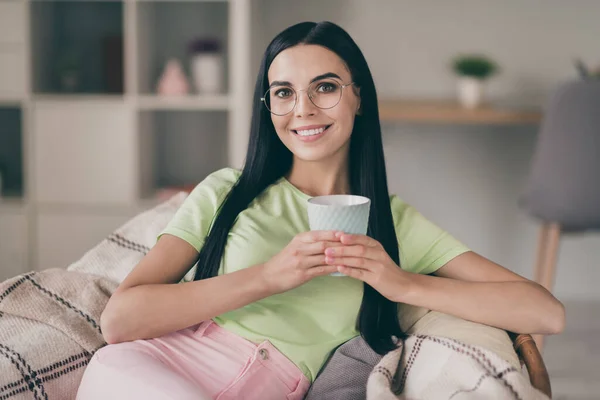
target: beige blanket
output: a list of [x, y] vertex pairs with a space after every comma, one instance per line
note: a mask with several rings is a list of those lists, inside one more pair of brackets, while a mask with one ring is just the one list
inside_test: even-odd
[[531, 386], [526, 376], [518, 369], [494, 353], [479, 346], [471, 345], [452, 339], [438, 336], [410, 335], [396, 350], [389, 353], [377, 364], [370, 376], [367, 385], [367, 400], [426, 399], [446, 400], [507, 399], [549, 400], [547, 396]]

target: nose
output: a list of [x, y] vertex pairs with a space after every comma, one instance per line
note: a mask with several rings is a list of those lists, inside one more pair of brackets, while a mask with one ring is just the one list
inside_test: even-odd
[[307, 91], [297, 91], [297, 102], [295, 110], [296, 117], [300, 117], [300, 118], [314, 115], [316, 112], [316, 107], [309, 98]]

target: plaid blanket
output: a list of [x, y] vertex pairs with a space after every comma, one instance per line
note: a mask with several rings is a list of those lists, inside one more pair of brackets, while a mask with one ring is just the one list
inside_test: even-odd
[[456, 340], [437, 336], [410, 335], [397, 349], [385, 355], [372, 371], [367, 383], [367, 400], [421, 399], [458, 400], [494, 399], [537, 400], [548, 400], [547, 396], [531, 386], [528, 379], [522, 372], [494, 353], [481, 347], [463, 343]]
[[32, 272], [15, 277], [0, 284], [0, 399], [22, 400], [74, 400], [85, 367], [96, 350], [105, 345], [100, 328], [100, 316], [110, 296], [117, 286], [141, 259], [156, 241], [156, 236], [166, 225], [185, 198], [185, 193], [181, 193], [162, 204], [137, 216], [109, 236], [67, 269], [50, 269], [39, 272]]

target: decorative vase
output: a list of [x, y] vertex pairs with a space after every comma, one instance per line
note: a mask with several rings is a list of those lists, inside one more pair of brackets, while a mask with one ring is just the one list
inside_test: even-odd
[[189, 84], [180, 62], [176, 59], [170, 59], [167, 63], [157, 85], [157, 90], [160, 95], [185, 95], [189, 93]]
[[191, 59], [191, 67], [190, 67], [194, 85], [198, 94], [214, 94], [222, 92], [223, 78], [222, 74], [223, 68], [223, 56], [219, 53], [195, 53]]
[[482, 103], [483, 97], [483, 82], [482, 80], [470, 77], [461, 77], [458, 81], [458, 95], [460, 104], [464, 107], [468, 109], [473, 109], [477, 107]]

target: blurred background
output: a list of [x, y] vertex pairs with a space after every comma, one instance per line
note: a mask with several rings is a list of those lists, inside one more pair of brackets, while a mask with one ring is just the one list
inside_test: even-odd
[[[241, 167], [245, 154], [254, 83], [263, 51], [276, 34], [295, 22], [331, 20], [346, 29], [361, 48], [371, 68], [378, 90], [390, 189], [476, 251], [526, 277], [533, 278], [539, 222], [522, 209], [520, 203], [548, 98], [559, 85], [600, 71], [600, 0], [452, 0], [303, 0], [179, 0], [66, 1], [0, 0], [0, 278], [5, 279], [26, 271], [68, 266], [124, 222], [183, 188], [192, 187], [212, 171], [227, 166]], [[600, 332], [600, 267], [600, 234], [582, 233], [561, 238], [554, 294], [568, 306], [568, 332], [549, 341], [546, 357], [558, 398], [598, 398], [600, 353], [587, 339]], [[582, 372], [571, 372], [576, 363]]]

